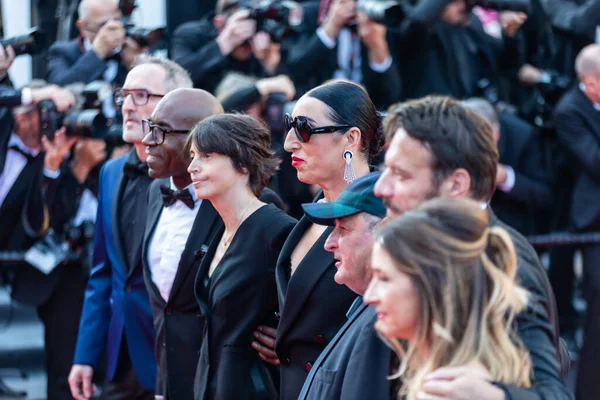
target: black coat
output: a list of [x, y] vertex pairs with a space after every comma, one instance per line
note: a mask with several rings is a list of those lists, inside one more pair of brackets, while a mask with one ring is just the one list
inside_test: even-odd
[[375, 329], [375, 323], [377, 319], [375, 309], [366, 305], [361, 301], [335, 337], [323, 351], [313, 366], [304, 384], [299, 399], [303, 400], [308, 399], [316, 400], [327, 399], [362, 400], [386, 400], [390, 398], [390, 382], [387, 378], [390, 374], [391, 349], [381, 341]]
[[[85, 51], [81, 37], [67, 42], [55, 42], [48, 51], [48, 71], [47, 82], [61, 86], [81, 82], [85, 84], [98, 80], [103, 80], [103, 74], [107, 67], [107, 61], [99, 58], [96, 53], [92, 50]], [[114, 83], [121, 85], [124, 83], [127, 72], [126, 68], [119, 62], [119, 68]]]
[[315, 243], [300, 263], [292, 277], [288, 279], [290, 271], [290, 257], [293, 251], [312, 223], [304, 216], [300, 220], [287, 239], [277, 262], [276, 274], [280, 314], [275, 350], [281, 363], [280, 372], [281, 376], [280, 395], [281, 400], [297, 399], [307, 375], [320, 354], [346, 321], [346, 313], [357, 295], [344, 285], [337, 284], [334, 279], [336, 271], [333, 254], [324, 249], [325, 242], [333, 228], [329, 226]]
[[564, 147], [571, 158], [575, 179], [575, 184], [571, 197], [570, 224], [573, 229], [579, 231], [600, 229], [600, 206], [598, 200], [600, 193], [600, 111], [596, 110], [593, 105], [580, 88], [576, 85], [563, 96], [555, 108], [554, 113], [554, 122], [558, 139]]
[[509, 385], [500, 385], [507, 394], [507, 398], [514, 400], [528, 400], [532, 399], [557, 400], [573, 399], [573, 395], [567, 387], [561, 375], [560, 348], [558, 326], [558, 320], [554, 295], [544, 268], [541, 263], [536, 252], [522, 235], [502, 222], [489, 210], [489, 225], [501, 227], [508, 231], [513, 241], [517, 258], [517, 282], [530, 293], [528, 307], [516, 317], [517, 334], [530, 354], [533, 367], [532, 388], [524, 389]]
[[549, 175], [542, 163], [542, 152], [538, 135], [530, 124], [513, 116], [500, 114], [499, 118], [501, 127], [501, 132], [498, 144], [500, 156], [500, 163], [512, 167], [515, 173], [515, 182], [511, 191], [505, 192], [497, 188], [492, 198], [491, 203], [493, 209], [500, 219], [520, 232], [525, 235], [536, 234], [546, 220], [553, 201]]
[[196, 374], [195, 387], [195, 399], [277, 399], [276, 381], [266, 365], [251, 346], [254, 331], [258, 325], [276, 326], [275, 313], [277, 309], [277, 293], [275, 281], [275, 266], [281, 249], [296, 221], [273, 205], [266, 205], [253, 213], [242, 223], [214, 272], [209, 279], [208, 271], [224, 231], [223, 225], [202, 260], [195, 283], [195, 290], [202, 314], [206, 320]]

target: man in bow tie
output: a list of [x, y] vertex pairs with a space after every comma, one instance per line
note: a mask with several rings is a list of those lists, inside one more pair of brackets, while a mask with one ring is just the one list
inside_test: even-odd
[[161, 100], [151, 117], [143, 122], [143, 127], [149, 175], [156, 179], [150, 187], [148, 197], [148, 216], [142, 254], [145, 279], [150, 298], [156, 331], [156, 353], [158, 364], [158, 382], [156, 394], [169, 399], [192, 400], [195, 373], [204, 322], [201, 318], [193, 287], [195, 274], [203, 245], [208, 245], [216, 232], [220, 219], [210, 202], [196, 199], [188, 170], [189, 154], [184, 150], [189, 131], [196, 123], [210, 116], [224, 113], [223, 108], [216, 98], [206, 91], [197, 89], [180, 89], [170, 93]]
[[78, 400], [91, 398], [94, 390], [91, 379], [106, 348], [106, 377], [108, 381], [102, 393], [102, 399], [154, 399], [156, 380], [156, 365], [154, 353], [155, 333], [148, 296], [144, 282], [141, 259], [143, 234], [146, 220], [147, 194], [151, 179], [148, 174], [142, 128], [142, 120], [150, 116], [161, 98], [167, 93], [177, 88], [193, 86], [189, 75], [178, 65], [171, 61], [144, 55], [137, 59], [122, 88], [115, 93], [115, 103], [122, 106], [123, 120], [123, 140], [134, 145], [134, 150], [129, 154], [107, 162], [100, 173], [98, 207], [92, 271], [88, 284], [81, 319], [77, 346], [69, 381], [73, 397]]

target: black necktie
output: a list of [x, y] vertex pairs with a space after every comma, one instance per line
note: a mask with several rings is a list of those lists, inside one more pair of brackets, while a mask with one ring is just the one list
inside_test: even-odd
[[124, 174], [131, 178], [148, 175], [148, 168], [146, 164], [144, 163], [130, 163], [126, 162], [123, 169]]
[[161, 184], [160, 189], [162, 196], [163, 201], [165, 206], [168, 207], [174, 204], [177, 200], [181, 201], [192, 210], [194, 207], [195, 202], [191, 194], [188, 189], [180, 190], [182, 191], [173, 190]]
[[26, 158], [28, 162], [36, 158], [30, 153], [24, 150], [18, 146], [16, 145], [12, 145], [8, 147], [10, 148], [8, 149], [13, 150], [21, 154]]

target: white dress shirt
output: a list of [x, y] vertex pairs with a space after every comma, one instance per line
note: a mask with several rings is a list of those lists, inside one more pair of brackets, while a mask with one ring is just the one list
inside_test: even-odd
[[[19, 152], [12, 149], [9, 149], [6, 156], [4, 169], [0, 177], [0, 205], [2, 204], [12, 187], [27, 164], [27, 158]], [[35, 157], [39, 154], [39, 150], [27, 148], [18, 135], [12, 133], [9, 139], [8, 147], [16, 146], [26, 153], [30, 154]]]
[[[195, 202], [193, 210], [178, 199], [174, 204], [168, 207], [163, 207], [162, 212], [153, 235], [149, 243], [148, 257], [149, 267], [152, 279], [158, 288], [163, 299], [168, 301], [179, 263], [197, 214], [200, 207], [201, 201], [197, 199], [192, 185], [191, 184], [183, 190], [189, 190]], [[171, 177], [170, 187], [173, 191], [177, 189]]]
[[[111, 84], [116, 77], [118, 73], [118, 68], [119, 66], [117, 60], [107, 60], [107, 66], [103, 74], [103, 80]], [[116, 114], [113, 102], [113, 96], [108, 96], [103, 103], [103, 115], [107, 118], [114, 118]], [[89, 51], [93, 49], [91, 42], [87, 39], [84, 39], [84, 47], [85, 51]], [[115, 50], [114, 54], [117, 54], [121, 50], [120, 46], [119, 48]]]

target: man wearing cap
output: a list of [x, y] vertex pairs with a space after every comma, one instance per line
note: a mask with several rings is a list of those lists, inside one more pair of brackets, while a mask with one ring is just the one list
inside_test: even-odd
[[[303, 386], [299, 399], [389, 399], [390, 389], [388, 380], [391, 351], [379, 338], [374, 328], [376, 317], [375, 310], [362, 302], [362, 297], [358, 297], [347, 312], [348, 320], [316, 360]], [[337, 271], [334, 278], [337, 283], [345, 285], [360, 296], [364, 294], [371, 278], [370, 256], [373, 245], [373, 232], [387, 212], [382, 201], [374, 195], [373, 188], [381, 173], [377, 172], [362, 177], [346, 188], [336, 201], [329, 203], [314, 203], [302, 205], [307, 217], [316, 224], [336, 226], [325, 243], [325, 250], [334, 253]]]

